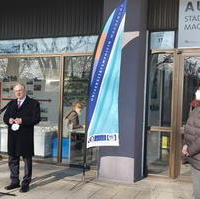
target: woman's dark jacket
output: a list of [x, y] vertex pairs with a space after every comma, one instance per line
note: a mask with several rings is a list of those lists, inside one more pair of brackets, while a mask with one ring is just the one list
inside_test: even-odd
[[190, 155], [191, 156], [187, 157], [187, 161], [195, 168], [199, 170], [200, 170], [200, 106], [198, 106], [192, 111], [191, 111], [185, 127], [184, 134], [184, 141], [187, 146], [188, 144], [188, 151]]
[[79, 124], [79, 118], [77, 112], [74, 110], [72, 110], [72, 112], [71, 110], [65, 118], [66, 119], [68, 119], [70, 124], [72, 123], [73, 127], [71, 128], [75, 129], [82, 128], [82, 125]]
[[[8, 125], [8, 154], [12, 156], [20, 156], [29, 157], [34, 155], [34, 139], [33, 135], [34, 131], [34, 125], [38, 124], [40, 121], [40, 106], [39, 102], [27, 96], [20, 108], [17, 107], [17, 99], [13, 100], [9, 103], [3, 119], [6, 124]], [[12, 130], [8, 120], [11, 118], [22, 118], [22, 123], [20, 126], [19, 130], [15, 131]]]

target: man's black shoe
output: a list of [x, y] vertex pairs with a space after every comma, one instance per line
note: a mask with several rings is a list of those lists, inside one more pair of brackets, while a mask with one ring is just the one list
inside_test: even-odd
[[29, 186], [22, 186], [19, 191], [25, 193], [23, 192], [28, 192], [29, 190]]
[[11, 184], [5, 187], [6, 190], [11, 190], [17, 188], [21, 187], [20, 186], [19, 184]]

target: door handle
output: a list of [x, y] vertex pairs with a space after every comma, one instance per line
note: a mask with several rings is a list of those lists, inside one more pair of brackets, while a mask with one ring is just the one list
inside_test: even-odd
[[155, 126], [150, 126], [150, 131], [149, 129], [150, 133], [152, 131], [156, 132], [155, 131], [163, 132], [167, 132], [171, 133], [172, 132], [172, 128], [171, 127], [167, 127]]

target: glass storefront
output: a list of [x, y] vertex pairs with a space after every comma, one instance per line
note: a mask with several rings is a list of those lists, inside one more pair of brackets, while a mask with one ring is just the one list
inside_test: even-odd
[[[35, 153], [36, 157], [49, 158], [52, 154], [52, 141], [58, 132], [59, 94], [60, 80], [60, 57], [10, 57], [0, 59], [0, 85], [1, 107], [4, 107], [10, 100], [15, 99], [13, 91], [13, 87], [17, 82], [21, 82], [26, 86], [27, 94], [31, 97], [38, 100], [40, 102], [41, 110], [41, 121], [39, 125], [35, 126], [35, 133], [34, 137], [35, 147]], [[2, 152], [7, 152], [6, 142], [7, 136], [7, 127], [3, 123], [2, 119], [3, 115], [1, 115], [1, 143], [0, 147]]]
[[[65, 38], [25, 40], [4, 41], [0, 41], [0, 70], [0, 105], [2, 109], [10, 100], [15, 99], [13, 91], [13, 87], [17, 82], [21, 82], [26, 86], [27, 94], [40, 102], [41, 110], [41, 122], [35, 126], [34, 140], [35, 146], [35, 153], [34, 160], [38, 160], [52, 163], [60, 162], [64, 164], [68, 164], [83, 165], [83, 155], [85, 135], [85, 127], [87, 99], [88, 86], [92, 59], [92, 55], [97, 39], [96, 35], [89, 37], [77, 37]], [[7, 154], [7, 127], [3, 122], [3, 112], [0, 116], [0, 154]], [[96, 151], [90, 148], [87, 152], [87, 163], [92, 165], [96, 163]], [[76, 125], [73, 125], [67, 116], [71, 111], [75, 111], [75, 116]], [[82, 110], [76, 111], [75, 107], [78, 103]]]

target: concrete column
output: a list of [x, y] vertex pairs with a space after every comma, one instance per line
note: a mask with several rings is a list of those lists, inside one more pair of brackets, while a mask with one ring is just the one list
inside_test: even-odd
[[[99, 178], [102, 179], [132, 182], [139, 180], [143, 177], [142, 163], [143, 155], [143, 124], [144, 92], [145, 70], [146, 35], [147, 7], [147, 0], [128, 0], [127, 15], [126, 19], [125, 32], [134, 32], [139, 34], [139, 36], [129, 42], [123, 49], [122, 55], [121, 76], [120, 85], [119, 108], [120, 130], [120, 147], [100, 147], [99, 152]], [[104, 0], [104, 22], [120, 1], [118, 0]]]

